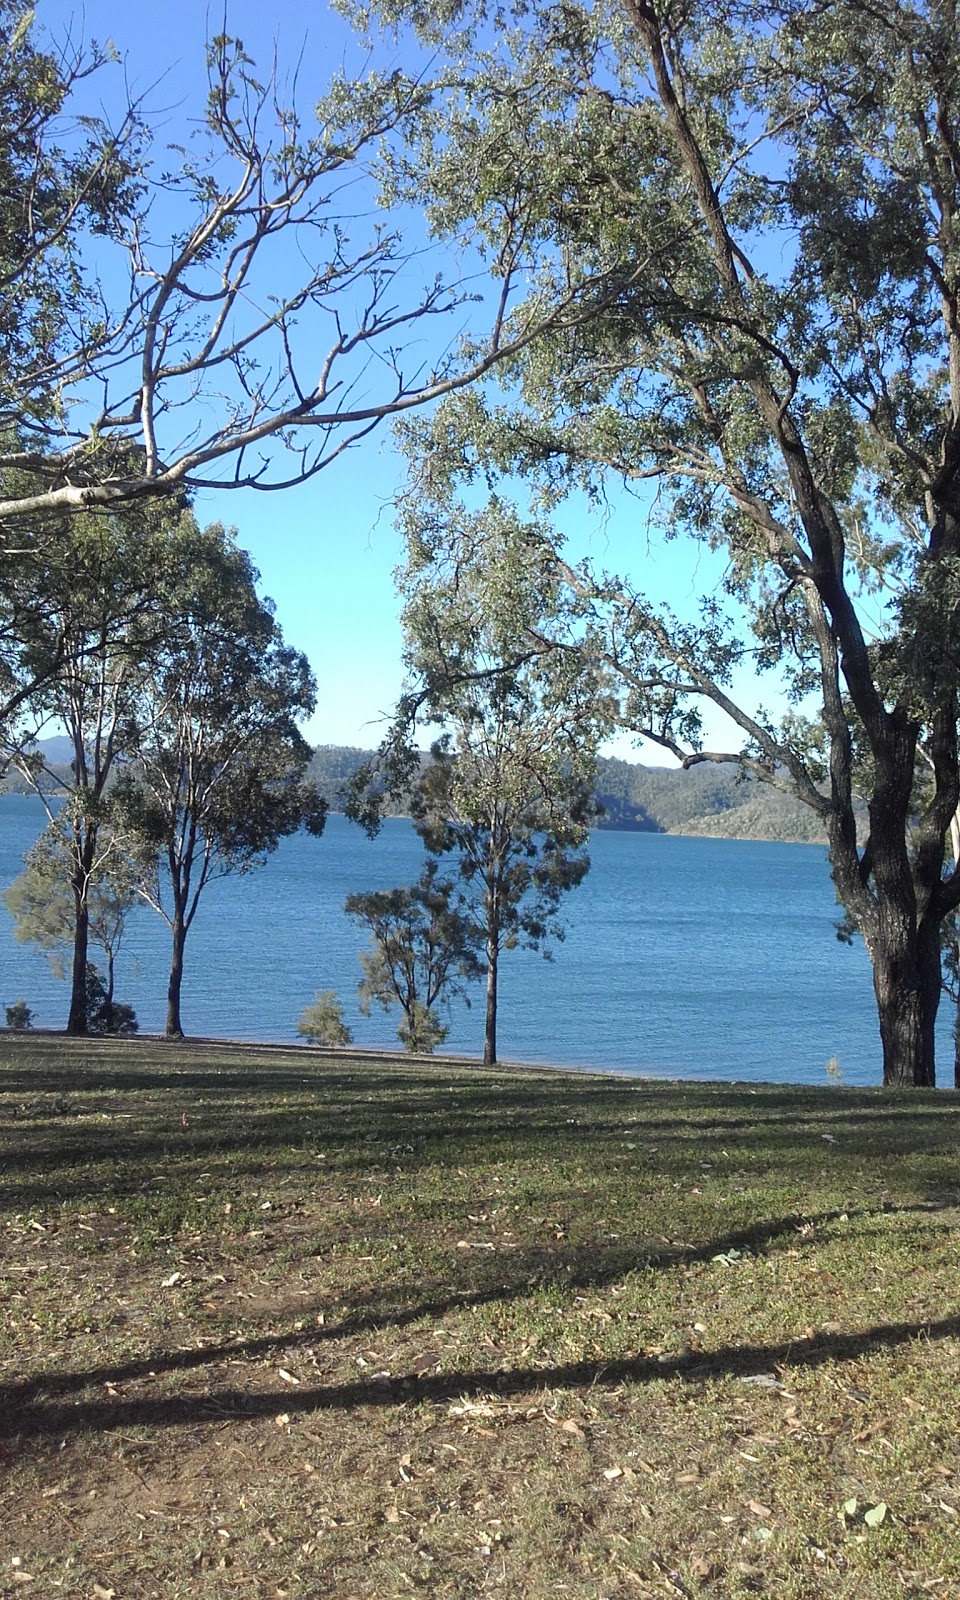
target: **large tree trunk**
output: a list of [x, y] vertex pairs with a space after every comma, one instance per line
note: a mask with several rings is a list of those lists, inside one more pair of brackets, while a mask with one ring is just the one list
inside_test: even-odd
[[85, 897], [77, 894], [72, 973], [71, 999], [66, 1031], [69, 1036], [86, 1036], [88, 1029], [87, 1006], [87, 979], [89, 924], [88, 908]]
[[174, 916], [173, 927], [171, 964], [168, 985], [166, 1025], [165, 1033], [167, 1038], [183, 1038], [180, 1004], [183, 969], [183, 958], [185, 941], [187, 932], [182, 913], [178, 910]]
[[904, 927], [901, 938], [887, 941], [872, 950], [874, 982], [883, 1052], [883, 1082], [886, 1087], [935, 1087], [935, 1025], [941, 991], [940, 950], [938, 932], [916, 932]]
[[960, 1091], [960, 1003], [955, 1007], [954, 1024], [954, 1088]]

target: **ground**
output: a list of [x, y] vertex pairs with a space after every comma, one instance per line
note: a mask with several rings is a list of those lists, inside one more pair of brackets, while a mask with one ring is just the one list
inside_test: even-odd
[[0, 1045], [0, 1262], [7, 1322], [0, 1338], [0, 1594], [102, 1600], [314, 1600], [496, 1596], [598, 1600], [769, 1595], [791, 1600], [960, 1594], [958, 1098], [953, 1095], [637, 1081], [253, 1048], [5, 1037]]

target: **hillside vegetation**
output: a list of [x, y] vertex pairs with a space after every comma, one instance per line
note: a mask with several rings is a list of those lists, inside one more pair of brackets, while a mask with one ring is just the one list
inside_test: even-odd
[[[597, 796], [604, 809], [601, 827], [678, 834], [820, 843], [826, 838], [817, 818], [807, 807], [767, 786], [741, 777], [733, 766], [704, 764], [685, 770], [653, 767], [606, 757], [599, 762]], [[347, 747], [321, 746], [316, 749], [309, 773], [335, 808], [342, 803], [342, 789], [373, 752]]]
[[[703, 836], [813, 843], [825, 842], [825, 835], [814, 813], [797, 801], [749, 778], [742, 778], [733, 766], [702, 764], [687, 770], [655, 767], [613, 758], [604, 758], [599, 761], [597, 795], [605, 813], [598, 826], [614, 829]], [[372, 758], [374, 752], [354, 747], [317, 746], [308, 772], [335, 810], [343, 805], [343, 790], [361, 766]], [[31, 793], [27, 780], [12, 772], [3, 780], [3, 792]], [[71, 768], [62, 757], [56, 771], [68, 784]], [[403, 813], [401, 802], [392, 809]], [[65, 746], [63, 740], [48, 743]]]

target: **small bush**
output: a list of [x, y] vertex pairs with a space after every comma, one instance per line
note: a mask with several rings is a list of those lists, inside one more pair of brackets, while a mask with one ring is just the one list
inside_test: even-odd
[[398, 1026], [398, 1036], [407, 1052], [431, 1055], [445, 1041], [450, 1029], [443, 1025], [432, 1009], [418, 1002], [414, 1004], [412, 1016], [405, 1016]]
[[86, 977], [87, 1027], [88, 1034], [96, 1036], [130, 1036], [138, 1032], [138, 1024], [134, 1008], [129, 1005], [108, 1000], [106, 987], [100, 970], [94, 964], [88, 964]]
[[6, 1007], [6, 1028], [16, 1031], [25, 1031], [32, 1027], [34, 1014], [21, 997], [10, 1006]]
[[310, 1042], [320, 1046], [338, 1048], [352, 1043], [352, 1032], [343, 1020], [342, 1007], [333, 989], [317, 993], [315, 1001], [303, 1010], [297, 1024], [297, 1033]]

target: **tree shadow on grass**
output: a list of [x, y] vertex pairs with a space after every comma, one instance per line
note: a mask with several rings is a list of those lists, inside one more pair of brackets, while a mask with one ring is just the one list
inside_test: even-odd
[[200, 1105], [185, 1097], [154, 1096], [145, 1104], [133, 1094], [120, 1102], [131, 1111], [91, 1103], [82, 1122], [56, 1114], [16, 1121], [0, 1142], [0, 1165], [5, 1203], [17, 1208], [107, 1193], [114, 1197], [135, 1194], [158, 1166], [173, 1161], [181, 1172], [192, 1163], [231, 1162], [230, 1182], [266, 1171], [272, 1155], [285, 1150], [305, 1175], [321, 1145], [343, 1175], [419, 1168], [440, 1162], [487, 1170], [493, 1160], [517, 1161], [548, 1140], [550, 1159], [579, 1159], [587, 1148], [595, 1159], [648, 1169], [652, 1158], [660, 1176], [685, 1173], [701, 1162], [726, 1160], [729, 1141], [737, 1165], [761, 1163], [788, 1171], [816, 1154], [841, 1167], [845, 1160], [880, 1160], [890, 1155], [953, 1153], [955, 1119], [930, 1102], [831, 1102], [802, 1112], [783, 1109], [777, 1097], [754, 1119], [685, 1116], [697, 1087], [677, 1098], [677, 1110], [637, 1115], [637, 1103], [602, 1100], [582, 1122], [565, 1084], [539, 1080], [528, 1089], [495, 1098], [467, 1087], [450, 1100], [436, 1089], [412, 1092], [409, 1082], [367, 1084], [377, 1092], [359, 1097], [348, 1079], [323, 1082], [313, 1103], [299, 1082], [291, 1105], [275, 1105], [282, 1086], [273, 1082], [254, 1084], [249, 1076], [226, 1092], [222, 1085]]
[[[435, 1283], [417, 1289], [399, 1283], [393, 1293], [361, 1290], [353, 1293], [353, 1309], [336, 1321], [303, 1328], [304, 1315], [313, 1308], [301, 1305], [298, 1325], [254, 1337], [169, 1352], [155, 1351], [141, 1358], [73, 1372], [48, 1373], [0, 1387], [0, 1437], [6, 1437], [4, 1416], [53, 1405], [57, 1396], [78, 1393], [90, 1387], [217, 1367], [223, 1361], [255, 1361], [275, 1354], [406, 1327], [428, 1318], [435, 1322], [469, 1308], [518, 1300], [537, 1288], [554, 1288], [568, 1297], [578, 1292], [603, 1289], [638, 1270], [664, 1270], [712, 1260], [722, 1253], [737, 1252], [757, 1256], [770, 1254], [797, 1238], [798, 1216], [789, 1215], [728, 1233], [697, 1246], [654, 1244], [644, 1241], [612, 1247], [607, 1243], [520, 1252], [490, 1257], [476, 1265], [468, 1284]], [[836, 1211], [805, 1219], [805, 1225], [821, 1228], [840, 1218]], [[74, 1402], [77, 1426], [82, 1427], [87, 1404]], [[850, 1222], [874, 1212], [842, 1213]], [[652, 1364], [662, 1375], [666, 1369], [661, 1361]], [[342, 1307], [346, 1298], [341, 1290], [335, 1298]], [[488, 1384], [498, 1378], [497, 1373], [487, 1373]]]
[[921, 1337], [932, 1341], [960, 1337], [960, 1315], [933, 1322], [881, 1324], [859, 1333], [822, 1334], [772, 1345], [743, 1345], [664, 1358], [633, 1357], [602, 1362], [586, 1361], [504, 1370], [467, 1370], [370, 1379], [277, 1392], [248, 1392], [225, 1387], [202, 1396], [163, 1396], [129, 1399], [118, 1397], [87, 1402], [9, 1400], [0, 1414], [0, 1438], [10, 1440], [65, 1436], [81, 1432], [106, 1432], [151, 1427], [196, 1427], [229, 1419], [242, 1421], [276, 1416], [280, 1410], [290, 1417], [320, 1412], [404, 1405], [412, 1400], [439, 1405], [478, 1396], [492, 1396], [498, 1400], [550, 1390], [584, 1390], [673, 1379], [699, 1384], [727, 1377], [760, 1378], [777, 1382], [769, 1368], [814, 1368], [828, 1362], [845, 1362], [896, 1349]]

